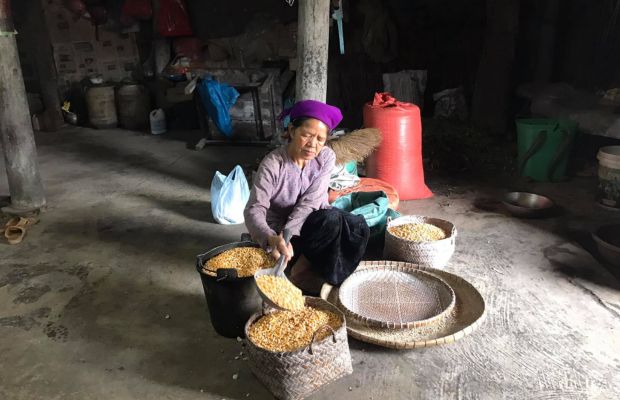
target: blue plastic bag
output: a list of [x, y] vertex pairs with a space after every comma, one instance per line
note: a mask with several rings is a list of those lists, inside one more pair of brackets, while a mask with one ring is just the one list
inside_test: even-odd
[[227, 177], [218, 171], [217, 171], [211, 184], [211, 207], [213, 216], [216, 221], [221, 224], [240, 224], [244, 222], [243, 211], [248, 201], [250, 192], [246, 178], [241, 167], [238, 164]]
[[229, 112], [230, 108], [234, 105], [239, 96], [238, 90], [224, 83], [220, 83], [212, 79], [203, 79], [198, 85], [198, 91], [202, 102], [209, 116], [214, 122], [219, 131], [227, 137], [231, 137], [232, 133], [232, 124]]

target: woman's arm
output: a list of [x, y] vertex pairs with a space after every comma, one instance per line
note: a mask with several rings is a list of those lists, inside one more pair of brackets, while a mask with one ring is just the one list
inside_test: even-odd
[[266, 219], [267, 211], [270, 206], [271, 200], [276, 184], [276, 175], [278, 168], [278, 162], [271, 157], [267, 157], [261, 163], [255, 176], [249, 199], [244, 212], [245, 223], [248, 230], [253, 239], [265, 249], [269, 246], [268, 238], [277, 234], [268, 225]]
[[318, 210], [322, 204], [327, 203], [329, 182], [331, 173], [335, 165], [335, 153], [329, 148], [324, 148], [321, 153], [326, 152], [322, 161], [321, 171], [305, 192], [301, 195], [289, 216], [285, 227], [291, 230], [293, 235], [299, 235], [303, 224], [308, 216], [314, 211]]

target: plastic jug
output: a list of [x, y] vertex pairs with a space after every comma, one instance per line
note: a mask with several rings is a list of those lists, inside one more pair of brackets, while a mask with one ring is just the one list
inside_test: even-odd
[[155, 135], [162, 134], [166, 132], [166, 123], [165, 114], [163, 109], [156, 109], [152, 110], [149, 116], [150, 120], [151, 133]]

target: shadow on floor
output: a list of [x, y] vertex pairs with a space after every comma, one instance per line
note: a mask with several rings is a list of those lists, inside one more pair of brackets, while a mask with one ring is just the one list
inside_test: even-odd
[[89, 141], [74, 141], [69, 148], [74, 157], [80, 162], [87, 163], [99, 162], [105, 164], [114, 164], [108, 167], [110, 170], [121, 174], [130, 172], [136, 169], [140, 169], [171, 177], [183, 182], [200, 187], [208, 188], [210, 184], [210, 177], [215, 173], [215, 166], [206, 158], [197, 158], [193, 160], [191, 167], [185, 166], [181, 168], [174, 165], [178, 160], [163, 160], [157, 157], [154, 153], [136, 148], [128, 148], [120, 146], [113, 146], [107, 143], [100, 141], [96, 143]]
[[[382, 354], [386, 354], [394, 356], [402, 354], [403, 350], [389, 348], [360, 341], [350, 336], [348, 337], [349, 347], [352, 351], [360, 351], [365, 352], [371, 354], [375, 353]], [[420, 349], [416, 349], [416, 351], [420, 351]]]
[[138, 196], [150, 202], [156, 207], [164, 209], [192, 220], [217, 224], [212, 214], [210, 201], [196, 200], [186, 200], [160, 197], [142, 194]]
[[172, 260], [171, 265], [178, 266], [180, 259], [189, 266], [193, 263], [195, 256], [221, 244], [236, 240], [239, 234], [235, 232], [224, 232], [212, 228], [202, 229], [201, 234], [194, 229], [184, 229], [184, 225], [154, 221], [152, 217], [142, 216], [123, 217], [111, 215], [99, 218], [92, 223], [61, 221], [48, 226], [41, 234], [52, 235], [64, 238], [63, 243], [76, 247], [85, 243], [90, 245], [99, 241], [118, 245], [118, 253], [114, 255], [116, 258], [129, 257], [141, 254], [158, 255], [165, 259]]
[[612, 288], [620, 290], [620, 270], [606, 263], [605, 259], [600, 254], [596, 244], [590, 232], [582, 230], [575, 230], [567, 229], [561, 232], [562, 236], [568, 240], [577, 244], [585, 250], [601, 265], [619, 281], [611, 281], [597, 271], [590, 268], [578, 266], [572, 266], [553, 259], [553, 253], [558, 251], [557, 246], [550, 246], [544, 250], [545, 256], [556, 269], [559, 272], [570, 278], [578, 278], [589, 281], [598, 285]]
[[[504, 205], [500, 196], [493, 198], [488, 198], [482, 197], [476, 198], [473, 202], [473, 206], [472, 211], [478, 213], [494, 213], [503, 215], [509, 217], [515, 217]], [[568, 211], [561, 206], [557, 205], [544, 213], [541, 217], [537, 217], [534, 219], [547, 218], [556, 218], [568, 215]]]
[[[166, 157], [165, 152], [155, 152], [161, 147], [153, 147], [154, 152], [149, 152], [149, 147], [139, 141], [134, 142], [117, 140], [99, 135], [89, 134], [87, 130], [84, 134], [77, 134], [63, 144], [56, 147], [62, 152], [69, 153], [76, 161], [89, 165], [102, 163], [101, 169], [119, 174], [135, 174], [140, 170], [147, 171], [171, 178], [208, 190], [213, 176], [216, 170], [229, 171], [237, 164], [241, 165], [246, 170], [251, 170], [257, 167], [259, 161], [269, 149], [260, 148], [220, 147], [216, 149], [200, 151], [183, 150], [176, 158]], [[161, 146], [154, 141], [162, 141], [156, 138], [145, 138], [144, 140], [154, 140], [152, 146]], [[128, 136], [136, 133], [127, 131]], [[118, 135], [118, 131], [110, 134]], [[157, 156], [162, 153], [163, 157]]]
[[10, 205], [11, 203], [11, 197], [7, 195], [8, 196], [1, 196], [0, 194], [0, 207], [4, 207]]
[[[191, 291], [177, 291], [168, 287], [163, 287], [145, 279], [133, 280], [115, 274], [99, 284], [95, 290], [78, 292], [63, 311], [58, 323], [66, 328], [66, 337], [69, 342], [74, 338], [80, 340], [83, 362], [115, 374], [132, 374], [144, 377], [159, 384], [181, 387], [195, 392], [198, 397], [202, 392], [222, 398], [246, 398], [246, 393], [251, 393], [252, 399], [269, 399], [273, 398], [251, 374], [247, 361], [238, 356], [240, 352], [245, 350], [237, 340], [224, 338], [215, 333], [209, 321], [204, 295]], [[238, 379], [233, 379], [233, 374], [238, 374]], [[98, 358], [96, 354], [108, 354]]]
[[[555, 206], [550, 212], [539, 218], [518, 218], [513, 216], [506, 210], [501, 201], [502, 191], [492, 188], [480, 191], [481, 195], [472, 202], [472, 211], [479, 214], [495, 213], [507, 216], [519, 222], [527, 224], [554, 234], [567, 243], [574, 243], [581, 247], [588, 253], [608, 272], [620, 280], [620, 271], [606, 264], [599, 254], [595, 243], [591, 236], [591, 232], [597, 227], [617, 218], [620, 218], [620, 214], [606, 211], [596, 207], [593, 199], [586, 196], [571, 196], [570, 193], [576, 191], [582, 186], [592, 190], [590, 181], [572, 181], [561, 183], [529, 183], [529, 187], [522, 182], [519, 188], [523, 191], [542, 194], [554, 200]], [[619, 283], [608, 279], [598, 270], [585, 265], [571, 266], [553, 259], [553, 251], [563, 251], [557, 246], [550, 246], [544, 250], [544, 255], [552, 266], [560, 273], [570, 278], [578, 277], [596, 284], [613, 288], [619, 288]], [[576, 260], [579, 254], [568, 254], [569, 260], [573, 255]]]

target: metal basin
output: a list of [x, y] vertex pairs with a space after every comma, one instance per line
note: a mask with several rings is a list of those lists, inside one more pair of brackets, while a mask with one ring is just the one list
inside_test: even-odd
[[600, 254], [607, 263], [616, 267], [620, 267], [620, 224], [613, 225], [607, 225], [599, 228], [592, 236], [596, 243]]
[[553, 201], [546, 197], [532, 193], [522, 192], [509, 192], [504, 197], [502, 203], [511, 214], [517, 217], [530, 218], [541, 217], [548, 213], [554, 206]]

